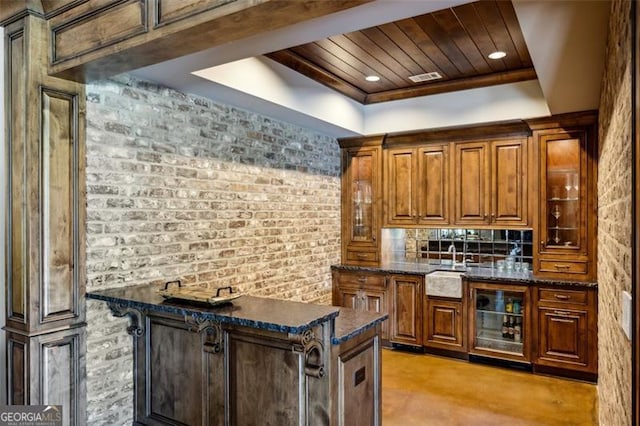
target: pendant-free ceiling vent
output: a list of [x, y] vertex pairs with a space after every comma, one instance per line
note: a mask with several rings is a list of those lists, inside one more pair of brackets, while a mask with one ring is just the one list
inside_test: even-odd
[[430, 81], [440, 79], [443, 77], [437, 72], [429, 72], [431, 73], [427, 73], [410, 76], [409, 78], [412, 82], [416, 83]]

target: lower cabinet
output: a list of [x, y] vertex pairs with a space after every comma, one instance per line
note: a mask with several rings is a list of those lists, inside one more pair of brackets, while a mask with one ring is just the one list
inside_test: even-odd
[[391, 275], [389, 278], [389, 288], [391, 300], [391, 329], [390, 342], [416, 346], [422, 346], [423, 340], [422, 325], [422, 321], [424, 290], [424, 281], [423, 276], [413, 275]]
[[548, 368], [567, 370], [571, 372], [584, 373], [588, 379], [597, 373], [597, 292], [593, 289], [565, 289], [540, 287], [536, 289], [534, 318], [537, 325], [536, 340], [534, 350], [534, 368], [541, 370]]
[[498, 281], [466, 280], [462, 299], [425, 295], [424, 275], [388, 274], [363, 271], [334, 271], [333, 304], [363, 311], [389, 313], [389, 320], [382, 325], [382, 337], [386, 342], [430, 349], [458, 352], [452, 356], [464, 354], [516, 362], [532, 367], [534, 371], [595, 381], [597, 377], [597, 288], [583, 287], [546, 286], [538, 283]]
[[[383, 313], [389, 313], [387, 290], [388, 280], [385, 274], [380, 274], [364, 272], [359, 272], [333, 271], [333, 279], [332, 302], [333, 306], [339, 306], [346, 307], [360, 311]], [[389, 321], [385, 321], [382, 326], [382, 331], [381, 338], [386, 341], [389, 337]]]
[[466, 317], [465, 313], [466, 309], [462, 300], [428, 296], [425, 301], [424, 318], [424, 346], [426, 347], [461, 352], [467, 352], [465, 327]]
[[135, 334], [134, 345], [135, 425], [142, 425], [298, 425], [380, 425], [380, 386], [381, 382], [379, 326], [373, 327], [350, 339], [338, 344], [332, 342], [332, 323], [324, 322], [301, 334], [297, 334], [224, 324], [194, 316], [159, 313], [139, 312], [137, 322], [140, 331]]

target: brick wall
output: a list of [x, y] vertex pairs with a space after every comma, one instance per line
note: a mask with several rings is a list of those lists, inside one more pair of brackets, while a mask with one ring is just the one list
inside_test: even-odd
[[631, 65], [630, 2], [623, 0], [613, 0], [606, 57], [605, 71], [601, 96], [599, 132], [600, 148], [598, 174], [598, 271], [599, 293], [599, 382], [598, 386], [600, 425], [631, 425], [631, 346], [620, 327], [621, 309], [621, 291], [631, 291], [631, 230], [632, 224], [631, 203]]
[[[330, 304], [330, 265], [340, 261], [340, 153], [335, 139], [296, 126], [125, 76], [114, 79], [87, 86], [87, 259], [88, 291], [178, 279], [189, 284], [214, 287], [231, 285], [246, 294]], [[126, 320], [113, 317], [103, 303], [88, 302], [88, 424], [130, 424], [132, 413], [132, 340], [125, 332]]]

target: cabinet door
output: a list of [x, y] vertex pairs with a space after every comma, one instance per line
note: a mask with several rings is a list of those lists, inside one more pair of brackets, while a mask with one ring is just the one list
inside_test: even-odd
[[445, 225], [450, 223], [449, 210], [450, 199], [449, 188], [449, 162], [450, 162], [448, 145], [436, 145], [420, 148], [417, 153], [418, 159], [417, 186], [416, 184], [418, 212], [418, 223], [422, 225]]
[[443, 299], [428, 297], [426, 301], [425, 318], [425, 346], [451, 350], [466, 351], [464, 335], [464, 328], [463, 305], [462, 301]]
[[[594, 380], [598, 370], [597, 313], [597, 291], [593, 289], [569, 288], [550, 288], [538, 288], [536, 294], [537, 308], [534, 312], [537, 334], [534, 338], [535, 346], [535, 357], [533, 361], [536, 366], [551, 367], [564, 370], [569, 376], [578, 373], [583, 379]], [[581, 374], [586, 372], [587, 376]]]
[[489, 163], [489, 145], [485, 142], [475, 142], [471, 143], [455, 143], [455, 160], [454, 164], [455, 170], [455, 189], [454, 194], [455, 224], [460, 225], [485, 225], [489, 223], [489, 212], [490, 208], [489, 201], [490, 190], [489, 183], [490, 176]]
[[534, 256], [536, 257], [534, 273], [542, 277], [589, 280], [596, 278], [595, 253], [596, 249], [595, 230], [596, 226], [595, 195], [595, 165], [594, 158], [595, 144], [595, 130], [592, 126], [574, 128], [545, 130], [534, 134], [539, 142], [540, 176], [538, 223], [536, 231], [540, 241]]
[[391, 305], [391, 334], [390, 339], [392, 342], [417, 346], [422, 346], [422, 312], [423, 288], [423, 278], [420, 276], [402, 275], [393, 275], [390, 279], [390, 288], [392, 300]]
[[[382, 313], [386, 313], [388, 312], [386, 292], [384, 291], [366, 290], [364, 296], [364, 310], [371, 312]], [[381, 338], [385, 340], [389, 338], [389, 321], [385, 321], [382, 325], [382, 329]]]
[[359, 289], [357, 288], [341, 286], [337, 290], [337, 301], [334, 305], [345, 307], [353, 309], [360, 309], [359, 294]]
[[415, 202], [415, 195], [417, 188], [415, 187], [416, 163], [415, 150], [411, 149], [389, 149], [385, 151], [385, 173], [384, 175], [386, 224], [391, 225], [408, 225], [415, 224], [417, 218], [417, 214]]
[[539, 335], [537, 364], [558, 367], [584, 367], [588, 365], [589, 357], [588, 327], [587, 312], [582, 310], [564, 310], [543, 307], [538, 309], [539, 321]]
[[526, 226], [528, 222], [528, 205], [527, 189], [528, 175], [527, 170], [526, 139], [518, 139], [516, 140], [494, 141], [491, 145], [491, 193], [492, 197], [491, 220], [495, 225], [506, 226]]
[[366, 147], [348, 148], [343, 149], [342, 170], [342, 258], [344, 264], [367, 265], [376, 265], [379, 260], [379, 242], [380, 227], [379, 216], [381, 209], [380, 201], [381, 179], [381, 146], [367, 146]]

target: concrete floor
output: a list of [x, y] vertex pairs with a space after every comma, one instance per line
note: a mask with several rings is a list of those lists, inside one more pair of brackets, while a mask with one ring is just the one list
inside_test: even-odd
[[532, 374], [527, 372], [422, 354], [416, 354], [387, 349], [382, 350], [382, 425], [387, 426], [430, 426], [537, 425], [597, 425], [597, 389], [593, 384]]

